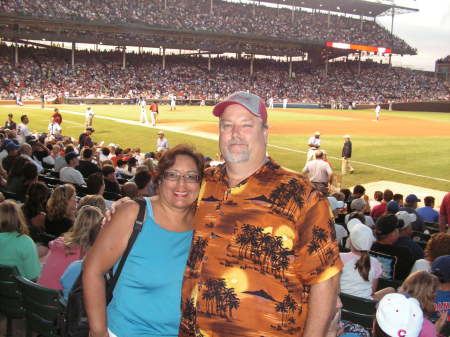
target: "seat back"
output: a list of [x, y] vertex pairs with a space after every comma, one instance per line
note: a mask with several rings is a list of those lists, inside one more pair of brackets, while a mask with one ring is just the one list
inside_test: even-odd
[[62, 307], [59, 301], [60, 291], [43, 287], [20, 276], [15, 276], [23, 296], [23, 302], [26, 312], [26, 316], [27, 332], [32, 331], [44, 337], [60, 336], [57, 325], [58, 317], [61, 315]]
[[429, 231], [430, 234], [432, 235], [432, 234], [440, 232], [439, 224], [438, 223], [428, 222], [424, 222], [425, 227], [424, 229]]
[[341, 293], [340, 296], [343, 305], [342, 312], [342, 319], [348, 320], [354, 323], [360, 324], [366, 328], [370, 329], [376, 312], [376, 303], [375, 301], [359, 297], [343, 293]]
[[16, 267], [0, 265], [0, 312], [4, 315], [9, 318], [23, 318], [25, 315], [25, 311], [22, 300], [22, 295], [18, 285], [15, 277], [19, 274]]

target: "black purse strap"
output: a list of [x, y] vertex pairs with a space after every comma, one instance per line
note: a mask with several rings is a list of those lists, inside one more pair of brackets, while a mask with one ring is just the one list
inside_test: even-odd
[[110, 285], [107, 290], [107, 295], [108, 303], [112, 297], [113, 291], [120, 275], [127, 258], [140, 232], [141, 232], [145, 216], [146, 206], [146, 201], [143, 199], [134, 199], [139, 205], [139, 212], [133, 227], [133, 230], [128, 242], [127, 246], [121, 258], [116, 271], [113, 276], [111, 280]]

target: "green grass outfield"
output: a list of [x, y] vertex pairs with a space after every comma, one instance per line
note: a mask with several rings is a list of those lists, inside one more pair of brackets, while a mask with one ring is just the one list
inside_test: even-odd
[[[448, 124], [448, 137], [376, 137], [353, 136], [353, 160], [356, 173], [343, 177], [343, 186], [351, 186], [358, 183], [362, 184], [375, 181], [386, 180], [446, 191], [450, 191], [450, 114], [446, 113], [383, 111], [382, 116], [392, 116], [413, 118], [421, 120], [428, 120]], [[113, 120], [94, 118], [94, 141], [119, 144], [123, 147], [139, 147], [146, 152], [155, 150], [157, 128], [153, 129], [135, 125], [124, 124]], [[301, 170], [305, 162], [305, 154], [307, 139], [311, 136], [311, 132], [302, 131], [301, 125], [296, 133], [284, 134], [273, 134], [269, 136], [269, 155], [282, 165], [293, 170]], [[175, 112], [168, 111], [168, 106], [160, 106], [159, 118], [169, 123], [160, 125], [169, 127], [182, 126], [186, 123], [176, 121], [203, 121], [216, 123], [217, 119], [211, 115], [211, 107], [178, 106]], [[270, 121], [300, 121], [317, 122], [320, 130], [320, 121], [347, 121], [353, 118], [340, 116], [340, 110], [326, 110], [327, 116], [314, 114], [314, 110], [291, 109], [285, 110], [278, 109], [270, 115]], [[53, 106], [43, 110], [38, 105], [25, 107], [7, 106], [0, 106], [1, 123], [6, 120], [7, 113], [13, 112], [17, 123], [21, 114], [26, 113], [30, 118], [30, 129], [46, 132]], [[71, 114], [63, 110], [85, 113], [86, 105], [57, 105], [63, 116], [63, 134], [77, 138], [84, 129], [84, 115]], [[215, 157], [218, 148], [217, 141], [190, 134], [166, 131], [166, 135], [171, 146], [185, 142], [193, 144], [206, 155]], [[96, 115], [135, 121], [139, 119], [139, 106], [101, 105], [92, 105]], [[332, 135], [324, 134], [322, 138], [322, 148], [327, 150], [333, 169], [340, 172], [340, 155], [342, 147], [342, 135]], [[373, 111], [359, 110], [359, 114], [373, 115]], [[397, 170], [405, 172], [396, 172], [385, 168]]]

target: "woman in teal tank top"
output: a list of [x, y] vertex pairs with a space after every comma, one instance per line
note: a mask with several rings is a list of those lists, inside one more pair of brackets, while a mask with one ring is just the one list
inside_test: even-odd
[[145, 200], [147, 204], [145, 221], [141, 231], [128, 256], [113, 294], [113, 298], [106, 308], [105, 291], [103, 275], [118, 262], [125, 249], [140, 207], [133, 201], [129, 200], [119, 205], [109, 223], [105, 225], [87, 256], [84, 266], [83, 279], [85, 304], [90, 324], [90, 337], [136, 337], [177, 336], [181, 314], [181, 286], [192, 238], [195, 204], [198, 196], [203, 175], [203, 156], [187, 145], [178, 145], [164, 154], [158, 165], [158, 171], [155, 181], [157, 188], [157, 196]]

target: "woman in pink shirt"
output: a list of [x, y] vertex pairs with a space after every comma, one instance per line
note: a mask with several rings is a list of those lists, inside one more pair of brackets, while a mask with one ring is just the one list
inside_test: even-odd
[[97, 207], [89, 206], [84, 206], [79, 209], [78, 215], [73, 226], [68, 232], [49, 243], [49, 253], [41, 275], [37, 283], [47, 288], [58, 289], [63, 289], [59, 279], [69, 264], [84, 257], [89, 246], [90, 237], [97, 234], [101, 227], [101, 222], [103, 218], [102, 212]]

